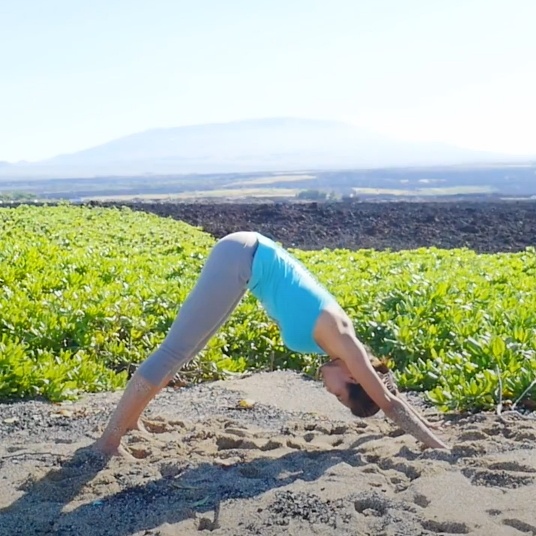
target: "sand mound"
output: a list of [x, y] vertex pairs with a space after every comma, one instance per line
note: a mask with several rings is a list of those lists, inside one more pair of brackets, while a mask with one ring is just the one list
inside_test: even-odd
[[[339, 535], [536, 534], [534, 500], [536, 489], [536, 420], [515, 415], [454, 417], [442, 434], [453, 446], [452, 452], [429, 450], [422, 452], [416, 442], [380, 416], [369, 420], [356, 420], [317, 384], [293, 373], [257, 374], [248, 378], [162, 393], [146, 412], [146, 425], [153, 435], [151, 440], [134, 431], [124, 440], [137, 460], [113, 459], [106, 463], [91, 455], [88, 447], [102, 428], [119, 393], [94, 395], [74, 404], [51, 405], [32, 402], [0, 406], [0, 477], [4, 484], [0, 491], [0, 535], [185, 535], [211, 532], [216, 535], [335, 534]], [[257, 402], [251, 409], [239, 409], [239, 401], [247, 396]]]

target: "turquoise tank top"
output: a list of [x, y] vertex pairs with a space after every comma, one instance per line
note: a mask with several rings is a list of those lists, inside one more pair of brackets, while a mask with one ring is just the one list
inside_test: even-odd
[[276, 322], [280, 328], [283, 341], [288, 348], [299, 353], [309, 353], [326, 354], [314, 341], [313, 333], [316, 322], [323, 309], [328, 305], [337, 303], [335, 299], [298, 260], [293, 257], [284, 249], [268, 238], [256, 232], [258, 240], [258, 246], [253, 259], [252, 268], [252, 273], [248, 286], [253, 295], [259, 300], [270, 318]]

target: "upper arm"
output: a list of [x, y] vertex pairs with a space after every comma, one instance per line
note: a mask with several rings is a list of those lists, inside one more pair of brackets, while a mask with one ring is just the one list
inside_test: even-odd
[[363, 345], [357, 338], [349, 319], [338, 314], [327, 311], [321, 315], [315, 328], [315, 338], [320, 347], [324, 349], [330, 356], [339, 358], [344, 361], [354, 379], [360, 384], [375, 403], [383, 410], [391, 408], [394, 395], [390, 393], [370, 363], [366, 350]]
[[355, 336], [340, 334], [339, 339], [340, 350], [337, 355], [343, 360], [350, 371], [353, 377], [363, 388], [370, 397], [382, 410], [386, 410], [391, 407], [394, 396], [387, 388], [371, 364], [364, 347]]

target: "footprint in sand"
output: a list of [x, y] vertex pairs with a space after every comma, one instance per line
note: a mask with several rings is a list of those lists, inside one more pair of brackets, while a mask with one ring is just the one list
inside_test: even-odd
[[501, 521], [503, 525], [509, 526], [523, 533], [530, 535], [536, 536], [536, 525], [530, 524], [517, 519], [505, 519]]
[[[386, 470], [393, 470], [398, 472], [411, 481], [415, 480], [421, 476], [421, 472], [416, 468], [408, 463], [400, 461], [396, 461], [389, 458], [381, 459], [377, 458], [374, 463], [381, 469], [385, 471]], [[371, 461], [371, 457], [367, 457], [367, 461]]]
[[371, 495], [356, 499], [354, 502], [354, 507], [356, 511], [361, 514], [368, 513], [378, 516], [384, 516], [387, 512], [390, 505], [390, 501], [383, 497], [379, 496], [375, 494], [371, 494]]
[[486, 437], [491, 436], [491, 437], [495, 436], [504, 435], [504, 429], [503, 427], [495, 426], [491, 426], [493, 427], [486, 428], [482, 428], [481, 433], [485, 434]]
[[184, 464], [178, 463], [173, 463], [165, 462], [160, 465], [159, 468], [160, 475], [165, 479], [171, 479], [176, 477], [183, 473], [185, 468]]
[[414, 496], [413, 500], [416, 505], [421, 507], [422, 508], [427, 508], [431, 503], [431, 502], [425, 495], [418, 493], [417, 492]]
[[426, 530], [439, 534], [470, 534], [470, 528], [464, 523], [448, 521], [449, 522], [441, 522], [433, 520], [422, 520], [422, 527]]
[[345, 443], [345, 439], [344, 435], [338, 435], [327, 434], [317, 431], [308, 432], [303, 435], [303, 441], [316, 449], [317, 448], [327, 450], [335, 448]]
[[459, 437], [460, 442], [461, 441], [470, 441], [485, 440], [489, 439], [489, 435], [488, 434], [478, 430], [471, 430], [469, 431], [463, 432]]
[[183, 421], [179, 420], [167, 420], [161, 417], [154, 417], [149, 420], [143, 420], [143, 423], [148, 432], [155, 434], [161, 434], [169, 432], [183, 431], [192, 428]]
[[219, 451], [226, 450], [241, 449], [244, 440], [242, 437], [238, 437], [233, 435], [221, 435], [216, 437], [216, 445]]
[[467, 444], [457, 444], [452, 447], [451, 451], [454, 456], [461, 458], [469, 458], [480, 457], [486, 453], [486, 444], [480, 443], [469, 443]]
[[[221, 434], [216, 437], [216, 444], [218, 451], [235, 450], [249, 450], [265, 452], [278, 449], [287, 446], [292, 448], [288, 443], [292, 441], [286, 439], [277, 437], [268, 439], [260, 437], [248, 437], [247, 432], [238, 436], [230, 434]], [[301, 445], [296, 444], [295, 448], [300, 449]]]
[[[512, 518], [505, 518], [500, 521], [503, 525], [511, 527], [525, 534], [530, 535], [536, 536], [536, 525], [528, 523], [518, 519]], [[504, 513], [500, 510], [496, 509], [485, 510], [487, 514], [495, 518], [500, 516]]]
[[460, 471], [464, 476], [470, 480], [473, 485], [477, 486], [496, 487], [513, 489], [533, 484], [535, 478], [523, 472], [514, 472], [503, 470], [494, 470], [485, 468], [481, 469], [475, 468], [465, 468]]
[[503, 460], [499, 459], [478, 459], [466, 460], [467, 467], [461, 469], [461, 473], [470, 480], [473, 485], [478, 486], [497, 487], [513, 489], [533, 484], [536, 480], [536, 465], [532, 456], [530, 454], [520, 455], [515, 460], [509, 459]]
[[528, 428], [523, 428], [518, 431], [513, 437], [514, 440], [518, 442], [523, 441], [532, 441], [536, 440], [536, 431], [533, 427], [530, 428], [526, 427]]
[[129, 446], [129, 451], [132, 456], [138, 460], [147, 459], [152, 453], [150, 449], [142, 446]]
[[517, 421], [510, 423], [496, 423], [494, 426], [482, 428], [481, 432], [489, 436], [501, 436], [508, 440], [515, 442], [528, 441], [532, 442], [536, 440], [536, 426], [533, 424], [521, 424]]
[[514, 461], [508, 461], [504, 462], [495, 462], [488, 465], [489, 469], [493, 470], [517, 472], [532, 473], [536, 473], [536, 468]]

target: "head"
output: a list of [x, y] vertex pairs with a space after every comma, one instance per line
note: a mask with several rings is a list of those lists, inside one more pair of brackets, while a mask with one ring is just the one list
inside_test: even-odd
[[[320, 372], [326, 389], [332, 394], [344, 405], [349, 408], [354, 415], [361, 417], [369, 417], [374, 415], [381, 409], [373, 401], [360, 384], [354, 379], [345, 363], [339, 359], [334, 359], [321, 367]], [[373, 367], [383, 380], [389, 391], [396, 395], [398, 392], [391, 373], [386, 361], [372, 358], [371, 363]]]

